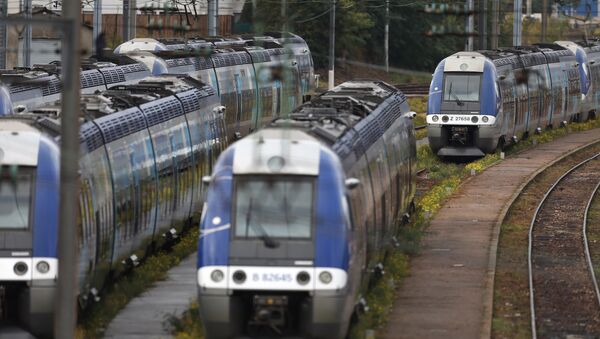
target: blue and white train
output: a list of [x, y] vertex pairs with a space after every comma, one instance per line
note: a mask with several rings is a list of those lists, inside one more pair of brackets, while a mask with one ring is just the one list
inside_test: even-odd
[[[290, 33], [273, 33], [277, 38], [268, 36], [237, 38], [196, 38], [185, 42], [169, 39], [159, 41], [154, 39], [133, 39], [118, 46], [112, 55], [105, 54], [100, 60], [85, 60], [81, 74], [81, 90], [83, 94], [90, 94], [121, 84], [131, 84], [151, 75], [170, 74], [187, 74], [208, 83], [215, 89], [227, 111], [226, 120], [228, 139], [234, 140], [264, 125], [274, 118], [289, 112], [302, 103], [303, 99], [314, 89], [314, 69], [310, 51], [305, 41], [298, 36]], [[0, 70], [0, 82], [8, 84], [12, 102], [18, 112], [26, 112], [45, 104], [59, 100], [62, 87], [60, 79], [60, 64], [36, 65], [31, 69]]]
[[[314, 69], [309, 48], [303, 39], [290, 33], [286, 33], [286, 37], [279, 33], [280, 39], [267, 36], [232, 39], [219, 38], [203, 39], [198, 38], [187, 42], [157, 41], [153, 39], [136, 39], [123, 43], [115, 49], [115, 53], [123, 54], [149, 65], [163, 64], [162, 73], [188, 74], [212, 85], [218, 91], [222, 103], [228, 111], [226, 124], [230, 139], [236, 139], [254, 130], [283, 113], [289, 112], [302, 103], [303, 99], [314, 89]], [[245, 120], [246, 124], [233, 123]]]
[[[256, 101], [230, 116], [216, 90], [208, 84], [188, 75], [163, 74], [155, 77], [148, 77], [136, 84], [117, 85], [103, 91], [82, 96], [80, 164], [79, 262], [78, 266], [79, 300], [82, 305], [95, 298], [110, 279], [134, 265], [155, 248], [178, 237], [185, 225], [200, 214], [205, 187], [200, 178], [208, 174], [218, 155], [228, 144], [227, 122], [231, 126], [257, 125], [252, 112], [256, 107]], [[35, 334], [51, 335], [57, 272], [57, 222], [59, 179], [58, 172], [60, 132], [60, 102], [33, 105], [25, 113], [13, 114], [11, 98], [15, 93], [5, 89], [0, 92], [0, 117], [0, 247], [0, 319], [12, 319], [24, 324]], [[217, 53], [212, 60], [221, 60]]]
[[583, 121], [596, 116], [600, 103], [600, 46], [598, 42], [576, 43], [565, 41], [559, 41], [553, 44], [544, 44], [470, 52], [459, 52], [441, 61], [436, 69], [430, 86], [427, 116], [429, 145], [438, 156], [482, 156], [508, 144], [517, 142], [521, 139], [550, 127], [563, 126], [572, 121]]
[[351, 316], [366, 289], [371, 273], [381, 267], [384, 255], [397, 231], [398, 222], [411, 210], [415, 193], [416, 151], [412, 116], [404, 95], [384, 82], [350, 81], [321, 95], [293, 112], [288, 119], [279, 119], [266, 128], [234, 144], [221, 154], [210, 177], [205, 178], [204, 182], [210, 183], [200, 225], [198, 260], [198, 287], [200, 312], [207, 338], [253, 337], [273, 334], [320, 338], [345, 338]]

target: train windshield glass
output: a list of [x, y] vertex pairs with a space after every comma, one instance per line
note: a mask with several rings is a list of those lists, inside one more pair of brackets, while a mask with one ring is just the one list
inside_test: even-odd
[[235, 236], [243, 238], [310, 238], [312, 229], [313, 189], [314, 178], [303, 178], [279, 176], [270, 177], [240, 177], [236, 178], [235, 229]]
[[480, 83], [481, 78], [480, 74], [473, 75], [463, 74], [452, 75], [448, 74], [445, 75], [444, 92], [444, 101], [455, 101], [460, 104], [460, 102], [467, 101], [473, 102], [474, 101], [479, 101]]
[[28, 228], [29, 224], [31, 197], [31, 190], [33, 183], [33, 170], [29, 168], [14, 166], [0, 166], [0, 229], [24, 229]]

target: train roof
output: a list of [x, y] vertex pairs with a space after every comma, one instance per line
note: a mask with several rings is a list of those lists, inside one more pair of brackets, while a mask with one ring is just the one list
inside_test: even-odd
[[[165, 121], [198, 109], [201, 99], [216, 95], [215, 90], [201, 81], [185, 75], [177, 75], [167, 74], [158, 76], [149, 77], [134, 85], [118, 85], [98, 94], [82, 95], [80, 117], [82, 125], [82, 142], [92, 142], [87, 149], [91, 151], [103, 143], [88, 139], [87, 131], [96, 129], [90, 125], [85, 126], [86, 122], [94, 121], [99, 125], [103, 125], [112, 134], [105, 140], [108, 142], [138, 131], [140, 126], [140, 119], [144, 119], [139, 110], [145, 111], [148, 126], [153, 126]], [[23, 122], [35, 127], [56, 138], [60, 135], [62, 102], [58, 100], [34, 109], [30, 112], [12, 115], [5, 118]]]
[[512, 68], [519, 68], [548, 63], [555, 63], [560, 61], [561, 57], [574, 55], [568, 49], [557, 44], [537, 44], [530, 46], [522, 46], [501, 48], [494, 50], [480, 50], [476, 52], [491, 60], [497, 67], [507, 65], [512, 65]]
[[394, 95], [401, 95], [404, 101], [405, 97], [396, 89], [385, 82], [365, 80], [345, 82], [296, 109], [286, 118], [276, 119], [270, 127], [296, 128], [303, 129], [309, 134], [329, 144], [335, 143], [344, 133], [373, 112], [388, 98]]

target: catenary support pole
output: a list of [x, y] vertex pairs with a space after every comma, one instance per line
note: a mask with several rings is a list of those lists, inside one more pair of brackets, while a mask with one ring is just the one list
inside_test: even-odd
[[548, 15], [548, 4], [547, 0], [543, 0], [542, 3], [542, 12], [541, 33], [541, 42], [545, 42], [546, 38], [547, 31]]
[[499, 29], [499, 0], [492, 0], [492, 14], [491, 21], [492, 19], [491, 26], [492, 31], [491, 34], [491, 48], [493, 49], [497, 49], [498, 47]]
[[389, 0], [386, 0], [385, 7], [386, 16], [385, 17], [385, 33], [384, 31], [385, 37], [384, 45], [385, 53], [385, 63], [386, 73], [389, 73], [389, 29], [390, 17]]
[[466, 24], [467, 28], [466, 31], [467, 35], [467, 39], [466, 43], [465, 50], [470, 51], [474, 50], [473, 49], [473, 44], [474, 40], [473, 36], [474, 30], [474, 0], [467, 0], [467, 10], [469, 13], [466, 18], [467, 22]]
[[514, 0], [514, 7], [513, 30], [513, 46], [521, 46], [522, 19], [522, 0]]
[[61, 154], [60, 165], [60, 196], [58, 252], [59, 262], [57, 299], [55, 305], [55, 338], [74, 338], [76, 319], [76, 291], [78, 290], [76, 282], [77, 254], [77, 232], [76, 228], [78, 201], [79, 122], [80, 100], [80, 62], [81, 0], [64, 0], [62, 9], [67, 25], [63, 31], [62, 40], [62, 83], [63, 87], [62, 96]]
[[[23, 57], [23, 66], [27, 67], [31, 67], [31, 55], [32, 33], [32, 26], [26, 23], [25, 28], [23, 35], [23, 49], [22, 53]], [[23, 10], [26, 18], [32, 18], [32, 0], [24, 0], [24, 6]]]
[[208, 18], [208, 35], [211, 36], [216, 36], [217, 34], [217, 15], [218, 11], [217, 7], [218, 5], [218, 1], [216, 0], [207, 0], [208, 2], [208, 12], [207, 10]]
[[487, 49], [487, 41], [488, 37], [487, 30], [487, 15], [488, 17], [487, 2], [489, 0], [479, 0], [478, 26], [479, 34], [479, 39], [478, 48], [483, 50]]
[[98, 55], [101, 51], [96, 50], [97, 45], [98, 47], [97, 41], [99, 37], [102, 32], [102, 0], [96, 0], [94, 1], [93, 24], [93, 40], [92, 47], [93, 45], [94, 54]]
[[[4, 69], [7, 68], [6, 60], [7, 52], [7, 27], [6, 23], [0, 23], [0, 69]], [[0, 19], [4, 18], [7, 14], [8, 5], [8, 0], [0, 0]], [[1, 19], [0, 22], [4, 22]]]
[[329, 63], [328, 84], [328, 88], [331, 89], [335, 86], [335, 37], [335, 18], [336, 0], [331, 0], [330, 20], [329, 53]]

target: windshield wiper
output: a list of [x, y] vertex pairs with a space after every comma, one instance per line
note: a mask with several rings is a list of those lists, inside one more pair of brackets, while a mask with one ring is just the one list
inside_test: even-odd
[[449, 93], [451, 97], [452, 95], [455, 99], [455, 101], [459, 106], [463, 106], [464, 104], [455, 93], [452, 93], [452, 87], [453, 83], [450, 84]]
[[265, 230], [261, 224], [252, 224], [251, 221], [253, 198], [251, 198], [249, 204], [248, 210], [246, 214], [246, 228], [251, 226], [255, 232], [259, 234], [259, 239], [261, 239], [267, 248], [277, 248], [280, 244], [270, 236], [268, 234]]

